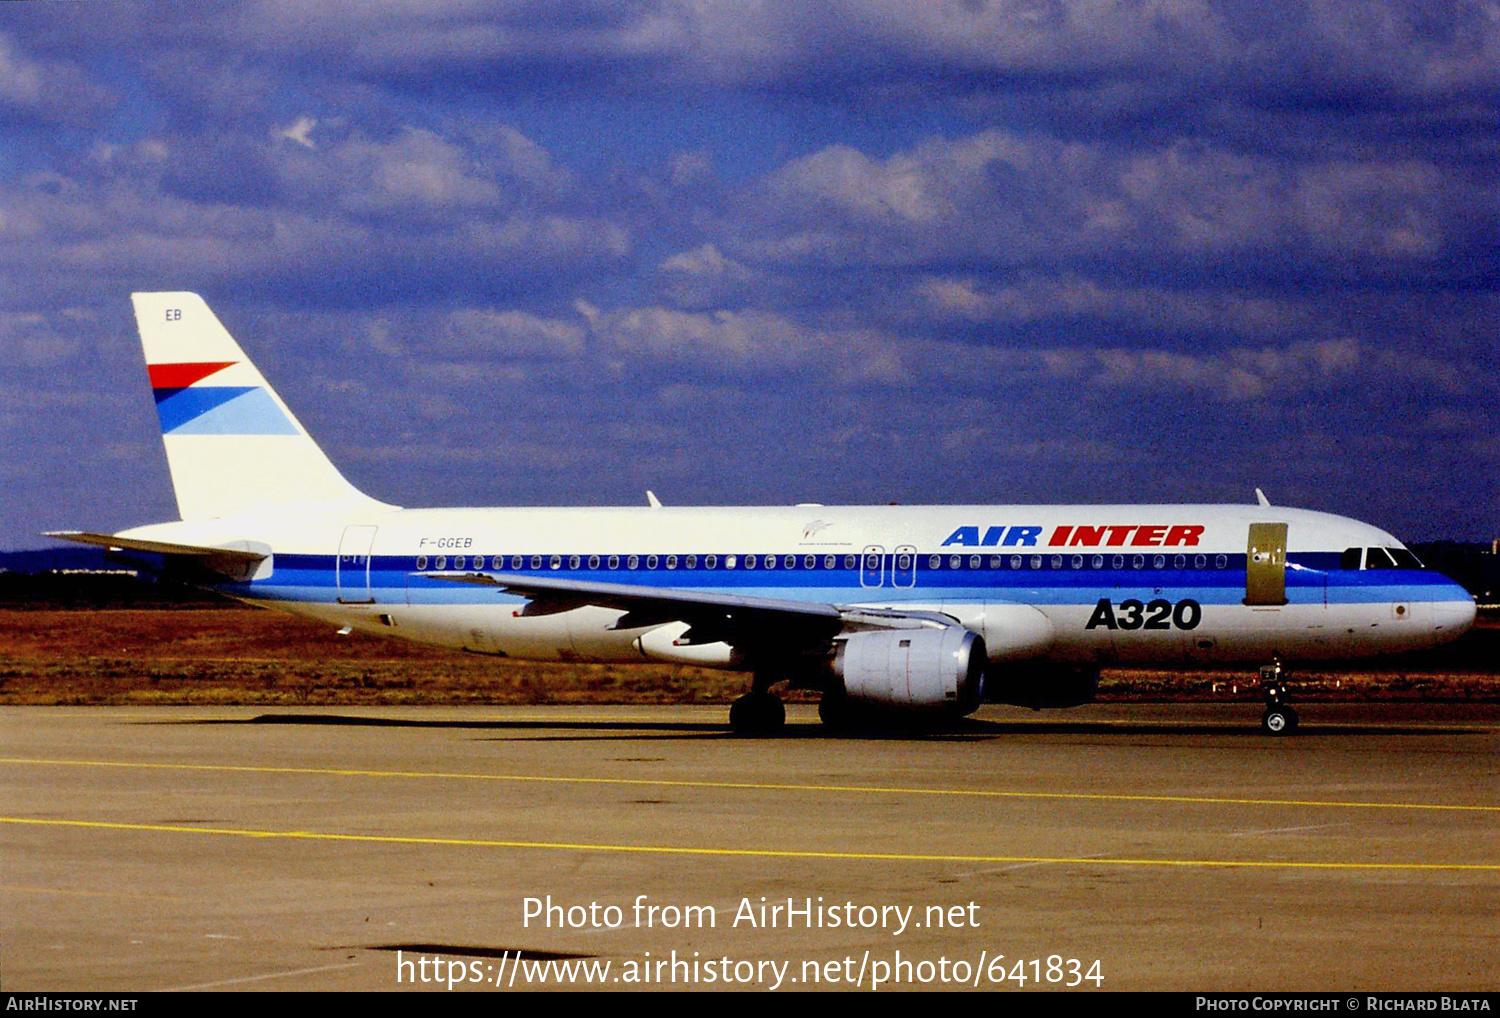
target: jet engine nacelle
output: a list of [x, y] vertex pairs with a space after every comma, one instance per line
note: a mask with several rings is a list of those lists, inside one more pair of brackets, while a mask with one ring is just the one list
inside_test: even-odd
[[1074, 707], [1091, 702], [1095, 697], [1100, 673], [1098, 667], [1059, 665], [1014, 665], [992, 664], [988, 671], [984, 691], [985, 700], [1037, 709]]
[[852, 705], [921, 710], [944, 710], [966, 715], [977, 709], [982, 697], [986, 657], [983, 638], [956, 625], [939, 629], [919, 628], [857, 632], [840, 640], [832, 664], [835, 675], [841, 680], [845, 697]]

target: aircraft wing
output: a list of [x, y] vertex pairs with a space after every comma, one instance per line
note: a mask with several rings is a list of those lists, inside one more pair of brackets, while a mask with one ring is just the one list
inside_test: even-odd
[[587, 605], [615, 608], [627, 612], [613, 628], [629, 629], [682, 621], [692, 626], [692, 642], [744, 643], [774, 628], [776, 637], [785, 639], [791, 626], [803, 639], [827, 639], [849, 630], [883, 628], [943, 628], [958, 624], [953, 618], [933, 612], [907, 612], [731, 594], [502, 573], [425, 573], [419, 574], [427, 578], [492, 587], [531, 599], [521, 615], [551, 614]]

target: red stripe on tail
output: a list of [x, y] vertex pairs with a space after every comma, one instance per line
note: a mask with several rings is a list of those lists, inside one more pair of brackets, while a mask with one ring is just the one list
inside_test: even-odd
[[157, 364], [148, 366], [150, 382], [153, 389], [178, 389], [185, 388], [237, 362], [213, 362], [203, 363]]

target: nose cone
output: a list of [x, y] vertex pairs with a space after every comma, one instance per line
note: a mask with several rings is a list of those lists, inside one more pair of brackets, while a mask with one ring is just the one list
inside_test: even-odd
[[1456, 638], [1471, 628], [1476, 616], [1476, 603], [1466, 590], [1456, 584], [1451, 587], [1451, 595], [1445, 599], [1435, 601], [1432, 605], [1432, 623], [1434, 634], [1444, 641]]

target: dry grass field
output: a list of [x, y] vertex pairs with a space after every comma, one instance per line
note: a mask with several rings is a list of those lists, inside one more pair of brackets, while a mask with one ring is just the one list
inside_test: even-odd
[[[649, 703], [727, 703], [748, 688], [746, 676], [670, 665], [541, 664], [467, 654], [356, 635], [338, 636], [331, 627], [247, 607], [185, 610], [0, 610], [0, 704], [173, 704], [324, 705]], [[1300, 700], [1403, 700], [1500, 702], [1500, 617], [1488, 615], [1460, 642], [1438, 651], [1356, 665], [1354, 670], [1299, 674], [1296, 695]], [[1228, 673], [1121, 670], [1105, 671], [1100, 683], [1100, 700], [1257, 699], [1251, 672]]]

